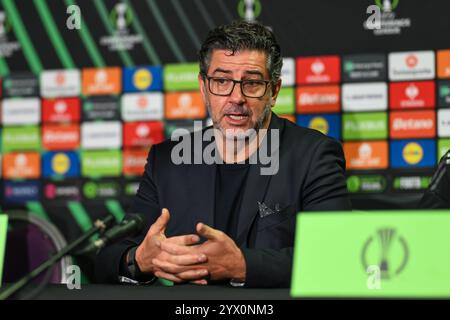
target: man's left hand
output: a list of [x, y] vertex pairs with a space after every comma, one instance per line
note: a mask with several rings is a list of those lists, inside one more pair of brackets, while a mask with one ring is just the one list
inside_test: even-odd
[[[194, 266], [187, 266], [164, 263], [162, 261], [154, 260], [155, 265], [162, 270], [162, 275], [173, 281], [174, 277], [179, 280], [193, 280], [191, 279], [185, 279], [184, 275], [192, 273], [193, 269], [208, 269], [207, 279], [214, 280], [233, 279], [237, 281], [245, 281], [246, 273], [246, 262], [241, 250], [237, 246], [233, 240], [222, 231], [212, 228], [202, 223], [198, 223], [196, 228], [199, 235], [207, 239], [203, 244], [183, 247], [181, 252], [179, 246], [165, 241], [161, 242], [161, 250], [169, 253], [175, 255], [191, 253], [194, 254], [204, 254], [206, 257], [206, 262], [197, 264]], [[205, 284], [205, 277], [202, 284]]]
[[208, 240], [202, 244], [194, 246], [198, 252], [206, 255], [208, 261], [198, 266], [204, 266], [209, 272], [209, 278], [213, 280], [232, 279], [240, 281], [245, 281], [246, 273], [246, 263], [242, 252], [228, 235], [221, 231], [202, 223], [197, 223], [197, 233]]

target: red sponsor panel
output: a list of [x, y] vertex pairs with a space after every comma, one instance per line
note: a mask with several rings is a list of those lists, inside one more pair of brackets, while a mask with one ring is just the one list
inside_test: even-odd
[[79, 148], [80, 142], [80, 128], [78, 124], [73, 124], [71, 125], [44, 125], [42, 128], [42, 145], [44, 149], [49, 150], [73, 150]]
[[80, 98], [65, 98], [63, 99], [42, 99], [42, 121], [45, 123], [56, 123], [79, 122], [80, 120]]
[[435, 108], [435, 81], [422, 81], [420, 82], [404, 82], [390, 83], [389, 92], [390, 90], [390, 105], [392, 109], [401, 109], [424, 108]]
[[416, 138], [434, 138], [436, 134], [436, 118], [435, 111], [414, 111], [410, 112], [400, 111], [391, 112], [390, 117], [390, 137], [395, 139]]
[[123, 174], [127, 176], [133, 175], [131, 176], [142, 175], [144, 169], [149, 151], [146, 149], [125, 149], [123, 152]]
[[123, 143], [124, 147], [149, 147], [154, 144], [164, 141], [164, 132], [163, 123], [158, 121], [150, 121], [148, 122], [141, 122], [125, 123], [124, 126], [123, 136], [124, 140]]
[[339, 86], [335, 85], [336, 86], [314, 86], [298, 87], [296, 93], [296, 104], [297, 112], [302, 114], [317, 113], [332, 113], [340, 111], [340, 90]]
[[341, 75], [340, 74], [341, 67], [340, 66], [340, 56], [318, 56], [316, 57], [307, 57], [297, 58], [296, 63], [296, 70], [297, 84], [313, 84], [332, 83], [336, 83], [340, 82]]

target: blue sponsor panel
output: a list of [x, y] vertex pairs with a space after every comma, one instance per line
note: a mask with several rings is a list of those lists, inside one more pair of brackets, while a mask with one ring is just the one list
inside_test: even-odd
[[336, 139], [341, 139], [341, 114], [312, 114], [310, 115], [297, 115], [297, 124], [302, 127], [305, 127], [317, 130], [327, 135]]
[[3, 187], [3, 198], [5, 203], [16, 204], [24, 204], [29, 201], [38, 201], [40, 197], [40, 181], [35, 181], [30, 180], [26, 181], [4, 181]]
[[140, 67], [128, 67], [123, 69], [123, 91], [126, 92], [159, 91], [163, 90], [162, 89], [162, 67], [158, 66], [142, 66]]
[[417, 140], [399, 140], [390, 142], [390, 162], [392, 168], [413, 168], [432, 167], [436, 165], [436, 141], [429, 139], [421, 139]]
[[56, 151], [54, 152], [49, 152], [45, 153], [42, 157], [42, 173], [43, 177], [80, 177], [80, 161], [78, 153], [73, 151]]

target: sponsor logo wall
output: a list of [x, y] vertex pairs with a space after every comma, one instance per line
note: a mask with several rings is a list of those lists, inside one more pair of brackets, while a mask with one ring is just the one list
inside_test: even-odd
[[[111, 67], [44, 71], [38, 76], [30, 74], [12, 74], [2, 79], [1, 122], [0, 132], [2, 195], [7, 203], [20, 203], [37, 199], [47, 201], [82, 199], [88, 201], [103, 200], [109, 197], [132, 197], [136, 191], [151, 146], [164, 140], [176, 128], [193, 129], [193, 120], [201, 120], [207, 123], [208, 114], [198, 89], [198, 67], [196, 63], [159, 65], [127, 68]], [[440, 158], [450, 147], [450, 50], [428, 51], [383, 53], [285, 58], [282, 76], [283, 83], [274, 112], [304, 127], [312, 128], [342, 142], [347, 164], [349, 192], [358, 193], [373, 193], [423, 190]]]

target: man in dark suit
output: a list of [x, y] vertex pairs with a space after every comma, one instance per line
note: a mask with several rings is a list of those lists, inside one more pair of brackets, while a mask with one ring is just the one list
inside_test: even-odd
[[341, 146], [337, 141], [316, 131], [300, 127], [271, 113], [281, 86], [282, 57], [273, 33], [258, 23], [239, 22], [216, 28], [210, 32], [199, 53], [200, 69], [199, 78], [200, 90], [213, 122], [213, 130], [207, 127], [202, 131], [167, 141], [152, 147], [136, 197], [129, 211], [143, 213], [146, 217], [146, 229], [138, 235], [103, 249], [97, 257], [96, 271], [99, 282], [116, 282], [120, 279], [130, 282], [151, 282], [155, 276], [179, 283], [190, 282], [201, 284], [223, 280], [234, 286], [257, 287], [290, 287], [296, 214], [303, 211], [350, 210], [344, 174], [345, 162]]
[[428, 188], [425, 192], [419, 204], [419, 208], [426, 209], [446, 209], [450, 208], [450, 149], [440, 160], [438, 167], [432, 178], [431, 182]]

